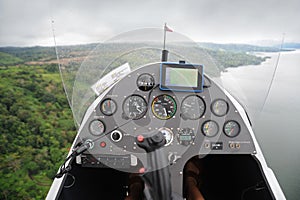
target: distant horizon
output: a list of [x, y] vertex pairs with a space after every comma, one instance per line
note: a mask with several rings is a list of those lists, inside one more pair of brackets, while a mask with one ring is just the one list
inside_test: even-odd
[[[281, 45], [281, 41], [271, 40], [257, 40], [259, 41], [255, 41], [249, 42], [251, 41], [239, 42], [232, 42], [234, 41], [223, 42], [203, 41], [194, 42], [198, 44], [201, 43], [217, 44], [224, 45], [236, 44], [239, 45], [248, 45], [259, 46], [272, 47], [276, 46]], [[22, 45], [1, 45], [0, 43], [0, 48], [10, 48], [8, 47], [17, 48], [22, 48], [41, 47], [55, 47], [55, 46], [54, 42], [52, 45], [48, 44], [42, 44]], [[60, 44], [56, 46], [74, 46], [81, 45], [98, 44], [105, 43], [105, 41], [98, 42], [94, 42], [90, 41], [92, 42], [73, 43]], [[283, 44], [288, 45], [292, 44], [296, 45], [300, 45], [300, 41], [288, 41], [283, 43]]]

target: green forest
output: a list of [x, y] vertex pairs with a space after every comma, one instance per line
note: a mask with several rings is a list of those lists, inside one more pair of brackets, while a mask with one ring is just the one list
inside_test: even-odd
[[[71, 111], [66, 100], [57, 67], [57, 65], [53, 64], [40, 66], [36, 65], [34, 66], [21, 64], [13, 66], [2, 66], [0, 70], [0, 142], [1, 159], [0, 164], [0, 199], [45, 199], [48, 190], [55, 174], [66, 155], [73, 139], [76, 133]], [[20, 60], [11, 56], [11, 62], [19, 62]]]
[[[76, 130], [69, 105], [65, 95], [59, 72], [54, 49], [53, 47], [28, 47], [24, 48], [12, 47], [1, 47], [0, 52], [0, 148], [1, 153], [0, 162], [0, 199], [7, 200], [16, 200], [45, 199], [53, 178], [68, 152], [72, 142], [76, 134]], [[252, 64], [259, 64], [266, 59], [246, 54], [245, 52], [223, 51], [209, 49], [208, 53], [216, 57], [217, 61], [221, 63], [224, 68]], [[74, 51], [90, 50], [93, 46], [82, 46], [76, 47]]]

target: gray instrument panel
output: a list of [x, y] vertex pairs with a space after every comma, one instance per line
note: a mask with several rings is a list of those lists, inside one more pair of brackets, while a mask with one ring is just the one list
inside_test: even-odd
[[[82, 128], [80, 129], [79, 138], [84, 139], [89, 139], [94, 141], [94, 147], [83, 155], [78, 163], [82, 164], [87, 167], [103, 167], [103, 164], [112, 167], [128, 169], [138, 165], [132, 158], [136, 158], [146, 165], [146, 155], [145, 151], [137, 146], [135, 138], [142, 134], [145, 137], [154, 133], [160, 131], [166, 136], [167, 143], [163, 148], [167, 158], [174, 169], [175, 170], [182, 170], [186, 161], [194, 155], [207, 154], [251, 154], [255, 153], [255, 147], [249, 131], [239, 112], [234, 105], [221, 88], [205, 76], [205, 83], [203, 92], [199, 93], [186, 92], [164, 91], [160, 90], [158, 86], [160, 78], [160, 63], [155, 63], [140, 68], [132, 72], [109, 89], [105, 96], [95, 99], [99, 103], [94, 104], [93, 112], [87, 113], [88, 117]], [[114, 156], [119, 159], [114, 159]]]

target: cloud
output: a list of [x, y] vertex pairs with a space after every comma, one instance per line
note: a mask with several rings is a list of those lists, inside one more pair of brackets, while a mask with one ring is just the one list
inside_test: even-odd
[[119, 33], [139, 28], [152, 27], [162, 27], [164, 22], [167, 22], [174, 30], [184, 34], [197, 41], [232, 42], [239, 42], [270, 39], [280, 39], [282, 33], [286, 33], [287, 40], [296, 41], [300, 41], [300, 26], [297, 20], [300, 19], [300, 2], [297, 0], [266, 0], [262, 1], [258, 0], [247, 1], [233, 0], [191, 0], [181, 1], [177, 0], [173, 1], [161, 0], [149, 1], [131, 0], [121, 1], [113, 0], [109, 1], [105, 0], [93, 0], [85, 1], [75, 0], [71, 1], [51, 0], [46, 1], [34, 0], [29, 1], [15, 0], [1, 0], [0, 3], [0, 46], [13, 45], [53, 45], [51, 21], [54, 20], [55, 33], [59, 44], [68, 43], [82, 43], [103, 41]]

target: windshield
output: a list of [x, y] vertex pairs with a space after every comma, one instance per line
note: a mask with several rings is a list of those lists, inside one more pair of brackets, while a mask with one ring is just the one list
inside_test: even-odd
[[[56, 45], [59, 62], [61, 75], [63, 80], [65, 91], [74, 116], [75, 124], [79, 127], [86, 111], [93, 101], [110, 86], [123, 77], [132, 71], [142, 66], [147, 64], [161, 61], [163, 42], [163, 29], [159, 28], [146, 28], [126, 32], [115, 36], [105, 42], [79, 45], [65, 46]], [[267, 100], [279, 57], [278, 48], [274, 47], [266, 47], [259, 45], [239, 45], [207, 43], [199, 43], [177, 32], [167, 33], [166, 41], [166, 48], [168, 51], [168, 62], [175, 62], [184, 61], [187, 63], [195, 63], [204, 65], [204, 73], [213, 79], [223, 88], [229, 92], [242, 103], [248, 114], [252, 120], [259, 116]], [[259, 93], [259, 95], [250, 95], [254, 93]]]

